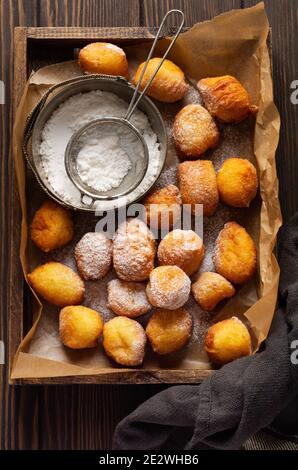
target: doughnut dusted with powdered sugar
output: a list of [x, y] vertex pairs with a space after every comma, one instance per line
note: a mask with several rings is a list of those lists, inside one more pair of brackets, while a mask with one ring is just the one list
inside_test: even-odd
[[219, 274], [214, 272], [203, 272], [196, 281], [192, 285], [192, 293], [197, 303], [200, 305], [203, 310], [210, 311], [216, 307], [218, 303], [227, 298], [232, 297], [235, 293], [235, 289], [229, 281]]
[[146, 328], [146, 333], [154, 352], [161, 355], [164, 355], [172, 353], [182, 348], [190, 338], [192, 329], [192, 316], [187, 310], [183, 308], [173, 310], [157, 309], [151, 317]]
[[121, 224], [118, 229], [114, 237], [113, 250], [113, 260], [114, 268], [119, 278], [128, 281], [142, 281], [148, 279], [150, 273], [154, 267], [154, 260], [156, 250], [154, 236], [145, 223], [136, 218], [132, 218]]
[[75, 257], [80, 275], [86, 280], [95, 280], [102, 279], [110, 269], [112, 261], [112, 241], [105, 236], [104, 234], [96, 232], [90, 232], [85, 234], [77, 244], [75, 248]]
[[199, 269], [203, 259], [205, 250], [201, 239], [193, 230], [185, 230], [175, 229], [167, 234], [160, 243], [158, 249], [158, 260], [160, 265], [172, 265], [180, 267], [188, 276], [190, 276]]
[[146, 287], [144, 284], [136, 282], [130, 282], [119, 279], [113, 279], [108, 284], [108, 306], [115, 314], [132, 318], [137, 317], [146, 313], [152, 308], [148, 300], [146, 293]]
[[150, 274], [149, 282], [146, 289], [147, 294], [149, 301], [153, 306], [171, 310], [177, 309], [183, 306], [187, 301], [189, 297], [191, 284], [190, 280], [183, 270], [176, 266], [159, 266], [153, 270]]
[[187, 157], [194, 158], [198, 158], [208, 150], [217, 146], [219, 139], [219, 132], [216, 124], [213, 118], [205, 108], [198, 104], [189, 104], [180, 110], [180, 112], [176, 115], [173, 127], [173, 136], [176, 148]]
[[213, 215], [217, 207], [219, 198], [215, 170], [212, 162], [208, 160], [198, 160], [196, 161], [186, 161], [180, 164], [179, 163], [177, 176], [178, 176], [179, 187], [183, 203], [184, 204], [190, 204], [193, 215], [196, 213], [196, 205], [203, 204], [203, 212], [204, 216], [209, 216]]

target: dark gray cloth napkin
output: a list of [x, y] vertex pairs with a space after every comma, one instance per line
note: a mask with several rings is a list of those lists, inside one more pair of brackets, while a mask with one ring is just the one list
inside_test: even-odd
[[239, 449], [245, 441], [259, 430], [271, 424], [277, 430], [287, 434], [294, 434], [298, 427], [297, 401], [298, 397], [298, 364], [295, 365], [295, 343], [298, 339], [298, 213], [279, 231], [278, 256], [281, 269], [279, 305], [274, 317], [269, 336], [260, 352], [252, 356], [242, 358], [224, 366], [199, 385], [184, 385], [171, 387], [157, 394], [145, 402], [118, 424], [114, 437], [114, 448], [121, 450], [196, 449], [206, 447], [221, 449]]

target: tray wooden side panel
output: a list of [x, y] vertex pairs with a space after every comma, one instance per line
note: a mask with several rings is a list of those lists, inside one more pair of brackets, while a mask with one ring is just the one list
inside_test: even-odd
[[[12, 216], [10, 222], [10, 262], [9, 271], [10, 275], [9, 282], [9, 303], [8, 334], [9, 341], [8, 348], [8, 355], [9, 371], [11, 371], [13, 360], [17, 349], [23, 337], [23, 322], [24, 314], [23, 310], [24, 294], [24, 280], [19, 257], [20, 243], [20, 230], [22, 217], [16, 179], [14, 176], [14, 181], [12, 195]], [[18, 104], [19, 104], [27, 78], [27, 28], [20, 27], [15, 29], [14, 36], [13, 93], [13, 121], [14, 121]]]
[[[74, 27], [70, 28], [58, 27], [49, 28], [45, 27], [40, 28], [32, 27], [16, 27], [14, 33], [14, 89], [13, 116], [15, 117], [16, 112], [28, 75], [33, 67], [27, 59], [31, 53], [31, 60], [34, 64], [33, 52], [40, 54], [39, 66], [49, 63], [47, 58], [43, 59], [43, 46], [51, 46], [57, 50], [58, 56], [62, 61], [64, 46], [66, 52], [91, 40], [111, 40], [123, 44], [143, 42], [151, 38], [157, 28], [132, 27], [126, 28], [82, 28]], [[36, 378], [10, 379], [10, 384], [84, 384], [91, 383], [95, 384], [130, 383], [137, 384], [172, 383], [198, 383], [211, 374], [213, 370], [146, 370], [140, 369], [126, 371], [116, 370], [98, 375], [89, 375], [70, 377]], [[14, 184], [13, 201], [13, 215], [11, 223], [10, 290], [10, 316], [8, 320], [9, 330], [9, 369], [11, 369], [16, 351], [24, 335], [24, 324], [28, 323], [24, 317], [28, 313], [24, 307], [26, 303], [27, 287], [23, 277], [19, 259], [21, 213], [16, 184]], [[172, 34], [171, 29], [167, 29], [167, 34]], [[64, 60], [71, 59], [68, 55]]]
[[44, 378], [33, 378], [11, 379], [11, 383], [15, 385], [24, 385], [29, 384], [33, 385], [46, 384], [50, 385], [83, 384], [146, 384], [150, 385], [157, 384], [192, 384], [199, 383], [215, 371], [209, 370], [144, 370], [140, 369], [140, 370], [123, 371], [119, 370], [107, 373], [103, 372], [102, 374], [94, 375], [71, 376]]
[[57, 39], [62, 40], [96, 40], [107, 39], [121, 41], [125, 40], [144, 39], [148, 39], [152, 38], [152, 33], [156, 28], [136, 27], [93, 27], [83, 27], [85, 28], [77, 27], [28, 27], [26, 33], [28, 39], [43, 40], [53, 40]]

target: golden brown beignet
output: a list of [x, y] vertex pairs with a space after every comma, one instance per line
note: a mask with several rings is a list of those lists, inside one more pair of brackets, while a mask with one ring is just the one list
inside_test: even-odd
[[62, 343], [66, 346], [73, 349], [79, 349], [92, 348], [97, 346], [98, 339], [102, 333], [103, 327], [103, 320], [101, 314], [89, 308], [79, 305], [81, 306], [69, 306], [65, 307], [60, 311], [59, 322], [59, 332]]
[[230, 158], [225, 160], [220, 169], [217, 175], [217, 182], [220, 199], [227, 204], [234, 207], [249, 207], [251, 201], [255, 198], [258, 187], [258, 179], [256, 170], [253, 164], [246, 159], [238, 158]]
[[150, 274], [149, 282], [146, 289], [148, 299], [151, 304], [156, 307], [172, 310], [180, 308], [187, 302], [190, 292], [190, 285], [191, 285], [189, 277], [177, 266], [161, 266], [154, 269]]
[[[185, 80], [184, 72], [179, 67], [169, 60], [166, 59], [155, 77], [146, 93], [149, 96], [159, 101], [171, 103], [182, 99], [185, 95], [189, 87]], [[150, 60], [149, 62], [140, 86], [140, 90], [144, 89], [161, 59], [157, 57]], [[145, 62], [139, 65], [139, 66], [133, 79], [134, 86], [137, 84], [144, 66]]]
[[144, 205], [146, 209], [147, 224], [152, 228], [161, 228], [161, 222], [167, 223], [170, 230], [173, 226], [174, 222], [180, 217], [182, 201], [181, 196], [179, 190], [176, 186], [171, 184], [163, 188], [155, 190], [144, 199]]
[[82, 70], [87, 73], [98, 74], [116, 75], [127, 77], [128, 75], [128, 64], [125, 53], [122, 48], [110, 43], [100, 42], [97, 42], [89, 44], [80, 50], [78, 62]]
[[42, 297], [50, 303], [62, 307], [69, 305], [76, 305], [81, 303], [83, 299], [85, 290], [84, 283], [80, 277], [70, 268], [60, 263], [51, 261], [37, 267], [31, 273], [27, 275], [28, 280], [33, 289]]
[[147, 298], [145, 285], [141, 283], [129, 282], [118, 279], [113, 279], [108, 284], [108, 306], [115, 314], [134, 318], [147, 313], [152, 307]]
[[202, 240], [193, 230], [184, 230], [176, 229], [166, 235], [161, 241], [158, 248], [158, 260], [160, 265], [175, 265], [179, 267], [189, 276], [198, 270], [202, 262], [204, 255], [204, 248]]
[[178, 181], [183, 204], [191, 204], [192, 213], [195, 214], [195, 204], [203, 204], [203, 213], [205, 216], [209, 216], [213, 215], [217, 207], [219, 197], [218, 194], [215, 171], [212, 162], [208, 160], [199, 160], [195, 161], [186, 161], [178, 165]]
[[257, 260], [256, 246], [253, 240], [244, 228], [235, 222], [229, 222], [224, 225], [224, 227], [219, 234], [216, 241], [213, 259], [216, 271], [231, 282], [237, 284], [243, 284], [252, 278], [256, 272]]
[[156, 252], [154, 236], [145, 223], [139, 219], [133, 218], [121, 224], [115, 234], [113, 246], [113, 264], [118, 277], [127, 281], [142, 281], [148, 279], [150, 273], [154, 267], [155, 250]]
[[146, 335], [142, 326], [136, 321], [123, 316], [119, 316], [112, 319], [105, 323], [103, 331], [103, 346], [106, 354], [119, 364], [126, 366], [137, 366], [142, 364], [144, 358], [146, 341]]
[[196, 282], [192, 284], [192, 293], [195, 299], [200, 306], [203, 310], [210, 311], [214, 309], [219, 302], [227, 298], [231, 297], [235, 294], [235, 290], [232, 284], [226, 279], [218, 273], [210, 272], [203, 272], [199, 277]]
[[198, 104], [189, 104], [180, 110], [180, 112], [176, 115], [173, 127], [173, 136], [175, 144], [178, 150], [188, 157], [199, 157], [208, 150], [217, 146], [219, 139], [219, 132], [216, 124], [210, 113], [205, 108]]
[[48, 252], [62, 247], [71, 241], [73, 237], [73, 223], [71, 213], [70, 211], [64, 208], [53, 201], [47, 199], [36, 212], [33, 218], [31, 226], [31, 239], [43, 252]]
[[96, 280], [101, 279], [106, 275], [110, 268], [112, 263], [112, 252], [113, 248], [112, 241], [106, 237], [103, 233], [97, 232], [88, 232], [80, 239], [75, 248], [75, 257], [79, 273], [86, 280]]
[[225, 364], [241, 357], [246, 356], [251, 354], [251, 340], [249, 332], [245, 325], [237, 317], [232, 317], [232, 318], [221, 321], [211, 326], [208, 330], [205, 340], [205, 349], [212, 362], [218, 365]]
[[161, 355], [169, 354], [180, 350], [187, 342], [191, 336], [192, 326], [192, 316], [186, 309], [181, 308], [174, 310], [159, 309], [154, 312], [149, 321], [146, 328], [146, 333], [154, 352]]
[[228, 75], [208, 78], [203, 79], [198, 82], [197, 86], [203, 98], [204, 104], [212, 116], [226, 123], [237, 123], [248, 117], [249, 115], [254, 114], [258, 111], [258, 107], [251, 104], [249, 96], [247, 91], [235, 77]]

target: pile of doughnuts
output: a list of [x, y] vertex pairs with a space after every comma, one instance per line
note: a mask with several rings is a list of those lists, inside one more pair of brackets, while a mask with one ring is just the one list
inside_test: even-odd
[[[214, 272], [199, 272], [205, 253], [204, 243], [194, 231], [175, 228], [175, 220], [180, 217], [182, 204], [189, 204], [191, 212], [195, 216], [197, 204], [203, 204], [203, 215], [210, 218], [215, 212], [219, 201], [232, 207], [247, 208], [257, 194], [258, 180], [256, 169], [248, 159], [232, 156], [225, 160], [216, 175], [212, 161], [202, 157], [208, 150], [217, 147], [221, 135], [216, 121], [235, 124], [257, 112], [257, 107], [251, 104], [247, 91], [234, 76], [203, 78], [196, 85], [205, 105], [190, 104], [182, 108], [176, 116], [173, 127], [173, 137], [177, 152], [183, 159], [177, 170], [178, 187], [172, 184], [152, 191], [144, 200], [146, 219], [131, 218], [120, 224], [112, 240], [98, 232], [86, 233], [78, 242], [73, 250], [78, 273], [58, 262], [50, 261], [34, 269], [26, 278], [34, 291], [48, 302], [61, 308], [59, 315], [59, 330], [62, 343], [72, 349], [96, 348], [101, 336], [104, 352], [113, 360], [122, 366], [133, 367], [142, 365], [148, 340], [154, 353], [160, 355], [171, 354], [185, 347], [192, 334], [193, 317], [186, 305], [191, 295], [204, 312], [211, 312], [222, 302], [235, 295], [237, 288], [252, 279], [257, 270], [257, 255], [255, 243], [244, 227], [233, 221], [226, 223], [217, 237], [213, 253]], [[48, 252], [59, 249], [71, 241], [74, 235], [73, 221], [70, 212], [52, 201], [46, 201], [35, 213], [31, 226], [31, 239], [41, 251]], [[212, 363], [220, 365], [251, 353], [251, 337], [248, 329], [240, 319], [234, 316], [210, 327], [205, 338], [205, 348]], [[118, 47], [107, 43], [94, 43], [82, 48], [79, 57], [79, 64], [84, 72], [128, 76], [128, 64], [124, 51]], [[151, 84], [147, 94], [157, 100], [170, 103], [183, 99], [189, 88], [182, 70], [171, 61], [166, 60]], [[104, 324], [102, 314], [84, 306], [85, 281], [95, 281], [106, 276], [112, 267], [116, 275], [107, 285], [108, 308], [116, 315]], [[160, 228], [164, 219], [168, 221], [169, 231], [158, 244], [150, 228]], [[151, 59], [140, 88], [145, 86], [159, 58]], [[137, 82], [145, 64], [140, 64], [132, 82]], [[145, 329], [139, 321], [139, 317], [150, 314]]]

